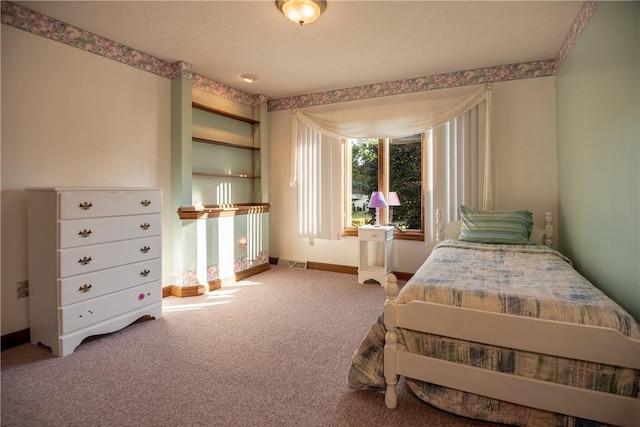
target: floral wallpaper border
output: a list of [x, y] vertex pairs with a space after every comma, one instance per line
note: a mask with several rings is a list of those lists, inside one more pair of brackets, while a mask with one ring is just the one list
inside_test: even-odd
[[575, 45], [582, 32], [592, 17], [598, 5], [599, 1], [585, 1], [564, 42], [560, 50], [556, 59], [556, 71], [559, 71], [570, 52]]
[[60, 21], [7, 1], [2, 1], [1, 18], [1, 23], [56, 41], [123, 63], [154, 74], [170, 78], [173, 73], [172, 64], [142, 52]]
[[529, 78], [552, 76], [556, 74], [566, 59], [597, 7], [598, 1], [585, 1], [564, 42], [556, 58], [547, 60], [460, 71], [388, 82], [379, 83], [272, 100], [267, 100], [266, 95], [252, 95], [230, 87], [193, 72], [191, 64], [181, 61], [171, 63], [111, 40], [7, 1], [2, 0], [1, 23], [108, 58], [169, 79], [184, 78], [191, 80], [194, 87], [236, 102], [252, 106], [261, 106], [267, 104], [267, 111], [274, 111], [350, 101], [370, 98], [469, 85]]
[[368, 85], [328, 91], [293, 97], [277, 99], [268, 101], [268, 111], [274, 111], [356, 100], [425, 91], [462, 86], [538, 77], [552, 76], [556, 73], [555, 60], [546, 60], [533, 62], [523, 63], [461, 71]]
[[[250, 268], [265, 264], [269, 264], [269, 251], [260, 251], [253, 260], [249, 260], [245, 255], [234, 260], [234, 274], [240, 273]], [[198, 285], [204, 284], [199, 281], [197, 270], [192, 269], [190, 270], [178, 270], [172, 271], [172, 279], [171, 283], [176, 286], [183, 287]], [[220, 277], [218, 264], [207, 265], [206, 279], [208, 283], [221, 278]]]

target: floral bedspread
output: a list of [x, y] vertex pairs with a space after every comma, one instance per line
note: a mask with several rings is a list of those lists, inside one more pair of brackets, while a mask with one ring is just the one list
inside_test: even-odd
[[[640, 339], [640, 331], [637, 321], [627, 312], [573, 269], [569, 260], [560, 253], [548, 247], [532, 245], [494, 245], [447, 240], [436, 247], [429, 258], [402, 289], [398, 297], [399, 303], [418, 300], [508, 314], [613, 328], [627, 336]], [[398, 344], [411, 351], [454, 362], [541, 380], [639, 398], [640, 371], [520, 351], [407, 330], [399, 330]], [[431, 384], [407, 379], [410, 389], [423, 400], [441, 409], [464, 416], [515, 425], [538, 426], [564, 426], [581, 425], [583, 421], [572, 417], [550, 413]], [[354, 355], [348, 373], [348, 386], [353, 389], [384, 390], [383, 353], [385, 328], [382, 314], [370, 329]]]

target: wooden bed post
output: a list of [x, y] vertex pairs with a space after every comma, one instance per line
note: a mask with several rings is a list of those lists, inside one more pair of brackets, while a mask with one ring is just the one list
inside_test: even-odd
[[544, 229], [543, 244], [549, 247], [553, 246], [552, 245], [552, 241], [554, 232], [553, 229], [553, 220], [551, 212], [546, 212], [544, 218]]
[[397, 367], [396, 363], [397, 359], [397, 333], [396, 329], [397, 323], [397, 302], [398, 290], [397, 279], [394, 274], [388, 274], [386, 280], [385, 289], [387, 297], [384, 307], [384, 321], [387, 331], [385, 335], [384, 358], [384, 374], [386, 383], [385, 404], [388, 409], [395, 409], [397, 406], [397, 392], [396, 387], [398, 382]]
[[442, 222], [442, 217], [441, 210], [436, 208], [435, 213], [435, 244], [437, 245], [442, 242], [444, 235], [444, 230]]

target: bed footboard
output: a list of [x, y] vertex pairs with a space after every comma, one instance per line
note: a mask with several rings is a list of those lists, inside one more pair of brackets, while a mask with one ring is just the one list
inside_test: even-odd
[[[397, 384], [399, 375], [492, 398], [539, 409], [621, 426], [636, 427], [640, 425], [640, 399], [552, 383], [459, 364], [412, 353], [398, 346], [398, 328], [413, 330], [470, 341], [575, 359], [640, 370], [640, 341], [627, 337], [616, 331], [600, 327], [543, 320], [423, 302], [397, 303], [398, 289], [396, 276], [390, 273], [385, 286], [387, 298], [384, 307], [384, 319], [386, 330], [384, 352], [384, 375], [386, 383], [385, 405], [392, 410], [397, 407]], [[525, 337], [545, 337], [545, 340], [532, 340]]]

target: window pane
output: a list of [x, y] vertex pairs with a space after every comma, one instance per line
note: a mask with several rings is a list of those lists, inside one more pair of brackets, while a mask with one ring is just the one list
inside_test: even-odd
[[350, 191], [351, 207], [351, 220], [347, 222], [347, 226], [361, 226], [367, 224], [373, 224], [376, 210], [367, 208], [371, 193], [378, 190], [378, 158], [379, 154], [378, 145], [378, 139], [372, 138], [364, 138], [360, 139], [349, 139], [348, 142], [351, 154], [351, 187]]
[[417, 134], [409, 137], [399, 138], [389, 140], [389, 191], [397, 193], [401, 205], [391, 207], [389, 213], [389, 223], [413, 230], [422, 230], [422, 194], [421, 185], [422, 151], [422, 134]]

